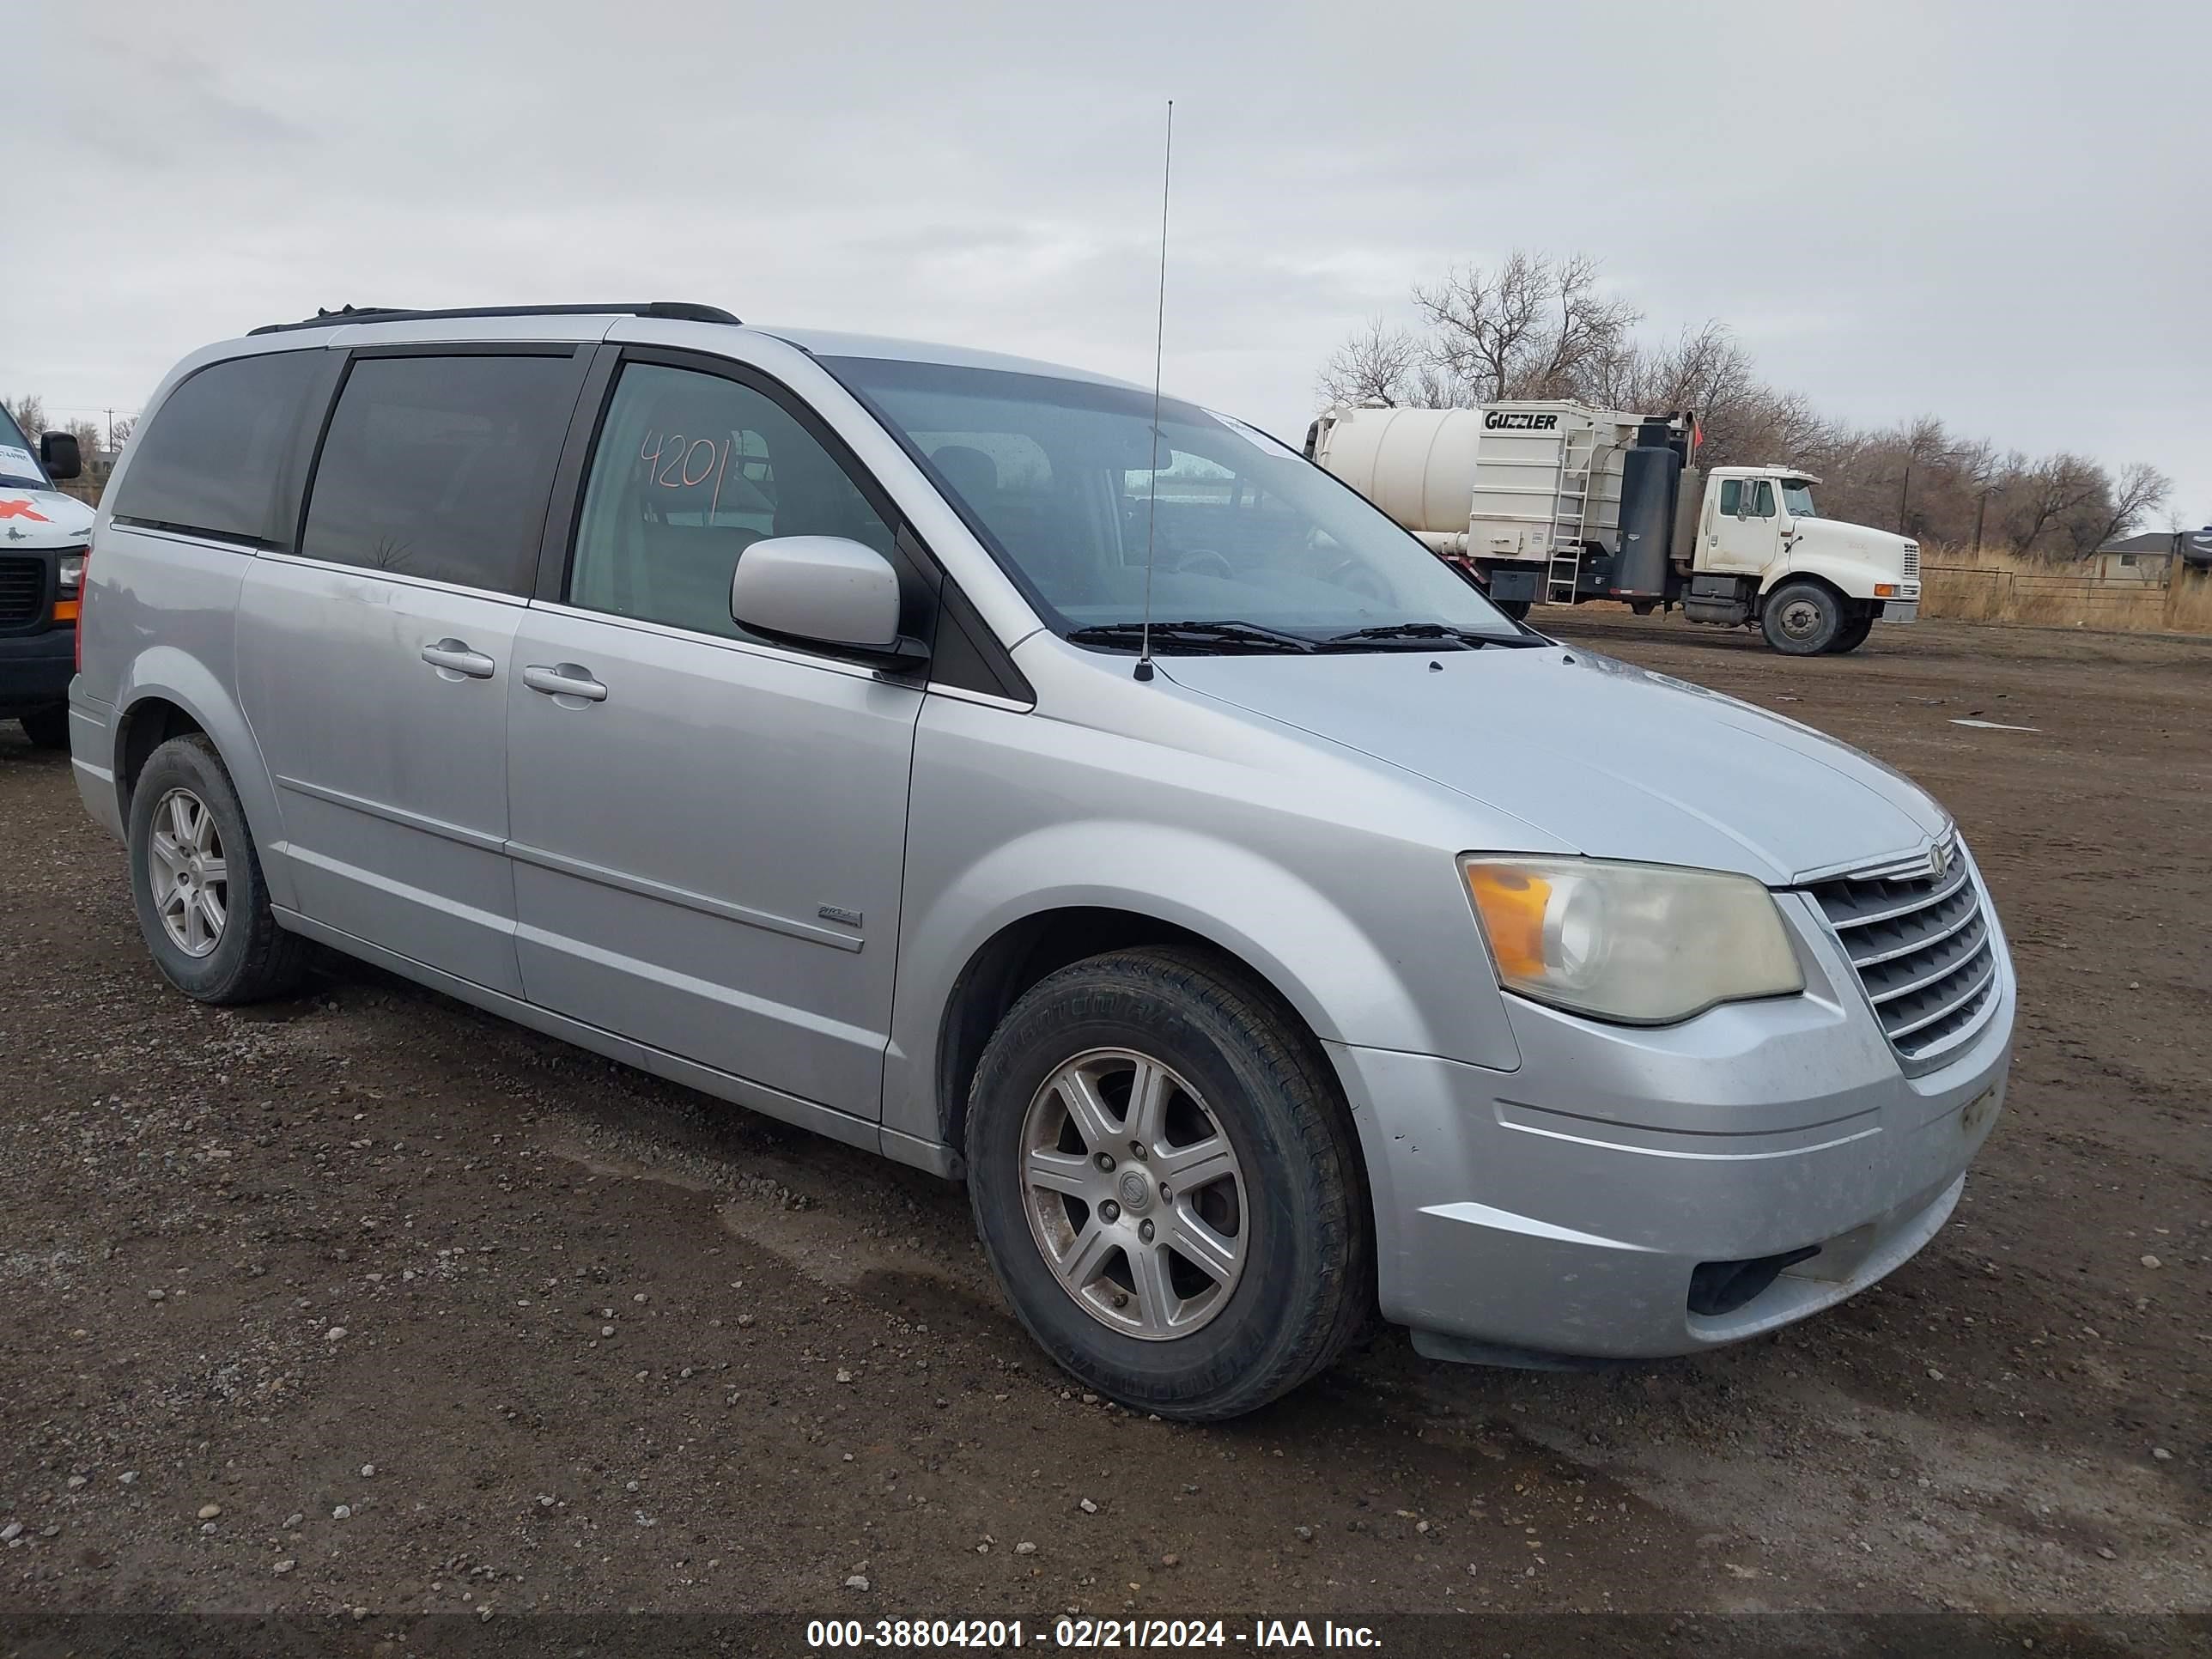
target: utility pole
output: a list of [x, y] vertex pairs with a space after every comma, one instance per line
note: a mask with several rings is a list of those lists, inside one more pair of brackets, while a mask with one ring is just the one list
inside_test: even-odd
[[1900, 535], [1908, 533], [1906, 530], [1906, 516], [1912, 460], [1909, 452], [1905, 460], [1898, 513], [1898, 532]]
[[1982, 549], [1984, 522], [1987, 501], [1990, 492], [1985, 489], [1978, 496], [1973, 544], [1973, 550], [1978, 554]]
[[111, 406], [105, 410], [107, 425], [107, 438], [106, 447], [110, 456], [113, 454], [115, 447], [113, 422], [114, 410]]

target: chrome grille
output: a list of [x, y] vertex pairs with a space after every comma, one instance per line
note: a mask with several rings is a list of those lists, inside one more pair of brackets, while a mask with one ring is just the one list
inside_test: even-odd
[[44, 559], [20, 557], [0, 558], [0, 626], [21, 625], [40, 618], [46, 607], [46, 564]]
[[1910, 1071], [1930, 1070], [1966, 1043], [1995, 1010], [1999, 969], [1987, 902], [1953, 836], [1941, 844], [1945, 868], [1940, 876], [1925, 865], [1917, 872], [1890, 866], [1820, 882], [1809, 889], [1852, 963], [1886, 1035]]

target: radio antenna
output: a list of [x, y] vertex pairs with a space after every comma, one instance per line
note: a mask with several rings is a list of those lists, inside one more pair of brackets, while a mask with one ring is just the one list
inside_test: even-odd
[[1167, 100], [1163, 174], [1159, 273], [1156, 323], [1155, 380], [1152, 422], [1146, 529], [1146, 552], [1139, 657], [1133, 676], [1140, 682], [1152, 680], [1154, 672], [1149, 648], [1155, 539], [1164, 317], [1164, 288], [1166, 273], [1172, 150], [1173, 100]]

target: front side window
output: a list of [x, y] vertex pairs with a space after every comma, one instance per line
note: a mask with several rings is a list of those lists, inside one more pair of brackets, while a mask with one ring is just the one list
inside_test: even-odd
[[301, 552], [313, 558], [511, 594], [526, 594], [531, 588], [553, 473], [574, 400], [575, 368], [570, 356], [481, 354], [450, 356], [407, 356], [358, 358], [348, 373], [311, 486]]
[[1819, 514], [1812, 496], [1809, 481], [1802, 479], [1784, 479], [1781, 483], [1781, 494], [1784, 510], [1794, 518], [1817, 518]]
[[[1048, 375], [871, 358], [831, 358], [824, 363], [861, 398], [924, 467], [1056, 630], [1083, 643], [1120, 644], [1115, 635], [1143, 621], [1148, 562], [1154, 623], [1243, 624], [1237, 649], [1257, 644], [1253, 630], [1268, 630], [1292, 648], [1346, 641], [1367, 630], [1407, 629], [1525, 640], [1471, 585], [1356, 494], [1273, 440], [1184, 402], [1163, 401], [1155, 430], [1152, 392]], [[1208, 648], [1195, 633], [1173, 648]]]
[[1771, 483], [1764, 479], [1747, 482], [1745, 488], [1745, 512], [1749, 516], [1762, 518], [1772, 517], [1774, 514], [1774, 496]]
[[326, 361], [319, 350], [310, 349], [274, 352], [221, 361], [191, 375], [173, 389], [133, 440], [112, 507], [117, 519], [259, 545], [282, 545], [289, 541], [297, 501], [283, 484], [283, 474], [319, 370]]
[[646, 362], [624, 367], [601, 430], [579, 520], [568, 598], [579, 607], [730, 637], [745, 634], [731, 615], [731, 589], [738, 561], [748, 546], [766, 538], [812, 535], [850, 538], [892, 556], [893, 532], [842, 467], [781, 403], [751, 386], [711, 374]]
[[1729, 478], [1721, 481], [1719, 498], [1719, 510], [1723, 515], [1741, 516], [1746, 510], [1743, 496], [1745, 489], [1741, 479]]

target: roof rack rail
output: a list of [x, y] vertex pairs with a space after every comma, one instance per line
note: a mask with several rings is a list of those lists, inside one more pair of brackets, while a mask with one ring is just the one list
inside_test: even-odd
[[737, 325], [742, 320], [722, 307], [683, 301], [591, 304], [530, 305], [434, 309], [415, 309], [346, 305], [334, 310], [319, 308], [315, 316], [295, 322], [264, 325], [250, 331], [251, 336], [359, 323], [432, 319], [558, 315], [623, 314], [658, 319]]

